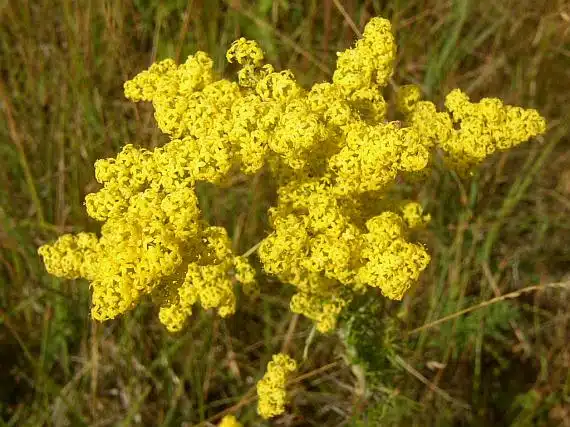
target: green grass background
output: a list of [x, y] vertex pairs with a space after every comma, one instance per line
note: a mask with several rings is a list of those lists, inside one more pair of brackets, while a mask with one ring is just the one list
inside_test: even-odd
[[[304, 0], [187, 0], [0, 0], [0, 418], [6, 426], [213, 426], [225, 412], [235, 413], [245, 425], [322, 426], [570, 426], [569, 278], [570, 274], [570, 5], [563, 0]], [[278, 69], [291, 68], [304, 86], [331, 78], [337, 51], [350, 47], [369, 18], [378, 15], [391, 19], [399, 46], [394, 84], [418, 83], [429, 98], [440, 104], [446, 93], [458, 86], [476, 100], [486, 96], [502, 98], [506, 103], [536, 108], [548, 119], [548, 133], [510, 152], [492, 158], [467, 182], [437, 165], [427, 182], [418, 189], [401, 188], [421, 201], [434, 219], [422, 237], [427, 242], [434, 257], [419, 283], [402, 302], [392, 303], [376, 296], [357, 303], [338, 336], [313, 334], [311, 323], [287, 311], [289, 290], [264, 278], [262, 297], [253, 304], [244, 302], [235, 316], [225, 321], [208, 312], [198, 311], [186, 331], [170, 336], [156, 320], [156, 310], [147, 302], [121, 318], [100, 325], [89, 318], [89, 290], [86, 282], [60, 280], [47, 275], [36, 253], [37, 247], [65, 232], [97, 229], [97, 224], [87, 218], [83, 204], [84, 195], [97, 189], [92, 165], [96, 159], [115, 155], [126, 142], [152, 148], [166, 141], [154, 124], [151, 106], [127, 102], [122, 93], [122, 83], [158, 59], [172, 57], [181, 60], [198, 49], [211, 53], [220, 72], [227, 72], [223, 53], [239, 35], [258, 40]], [[265, 213], [271, 185], [261, 176], [238, 182], [230, 191], [200, 186], [200, 203], [209, 222], [226, 226], [239, 253], [259, 242], [267, 228]], [[283, 349], [302, 361], [300, 375], [290, 386], [292, 400], [288, 413], [269, 425], [256, 417], [254, 387], [271, 355]], [[538, 286], [527, 292], [517, 292], [528, 286]]]

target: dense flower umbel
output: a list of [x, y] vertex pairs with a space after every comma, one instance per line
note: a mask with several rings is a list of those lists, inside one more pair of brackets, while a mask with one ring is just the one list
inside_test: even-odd
[[180, 159], [176, 157], [164, 158], [169, 146], [150, 152], [127, 145], [116, 159], [99, 160], [95, 166], [97, 180], [105, 186], [98, 192], [86, 197], [87, 211], [93, 218], [104, 221], [99, 238], [93, 234], [64, 235], [53, 244], [41, 246], [40, 251], [49, 272], [57, 276], [71, 278], [84, 277], [90, 281], [93, 292], [92, 316], [98, 320], [110, 319], [131, 309], [143, 295], [151, 295], [160, 307], [159, 318], [171, 332], [180, 330], [191, 311], [192, 305], [198, 302], [205, 308], [217, 308], [220, 315], [227, 316], [235, 311], [234, 281], [242, 281], [245, 290], [253, 290], [254, 272], [245, 259], [233, 255], [230, 240], [222, 227], [210, 227], [201, 220], [191, 178], [182, 179], [177, 173]]
[[429, 256], [422, 245], [407, 242], [404, 237], [408, 229], [421, 223], [421, 207], [416, 203], [409, 203], [403, 207], [403, 214], [407, 222], [397, 213], [386, 212], [366, 220], [363, 229], [354, 225], [354, 206], [346, 206], [333, 195], [327, 185], [317, 180], [300, 183], [295, 182], [281, 188], [278, 206], [270, 211], [275, 232], [265, 239], [259, 249], [259, 254], [268, 272], [275, 274], [284, 282], [293, 284], [298, 291], [291, 301], [291, 309], [314, 320], [319, 330], [325, 332], [334, 328], [339, 313], [349, 301], [353, 292], [361, 291], [367, 286], [378, 287], [386, 296], [399, 300], [429, 262]]
[[297, 368], [296, 362], [286, 354], [280, 353], [272, 356], [272, 361], [268, 362], [267, 370], [263, 378], [257, 384], [258, 406], [258, 413], [264, 418], [270, 418], [279, 415], [284, 412], [287, 401], [286, 387], [286, 383], [289, 377]]
[[[448, 164], [464, 176], [492, 153], [510, 148], [545, 131], [545, 121], [536, 111], [505, 105], [498, 99], [486, 98], [474, 104], [458, 88], [446, 95], [445, 111], [438, 111], [433, 103], [421, 100], [420, 88], [406, 85], [397, 92], [397, 108], [404, 116], [403, 122], [386, 122], [387, 106], [381, 92], [392, 77], [396, 48], [389, 21], [373, 17], [355, 47], [339, 53], [332, 82], [319, 83], [307, 90], [300, 87], [291, 71], [277, 71], [264, 61], [264, 55], [257, 43], [242, 38], [231, 44], [226, 59], [239, 65], [237, 81], [222, 79], [213, 70], [213, 61], [205, 52], [198, 52], [179, 65], [167, 58], [125, 83], [125, 96], [134, 101], [152, 101], [158, 125], [172, 140], [153, 152], [128, 145], [113, 159], [98, 160], [94, 173], [104, 188], [86, 197], [87, 213], [103, 223], [100, 237], [86, 233], [62, 236], [57, 242], [39, 248], [49, 272], [61, 277], [87, 277], [93, 290], [93, 317], [102, 321], [131, 309], [143, 295], [150, 295], [160, 307], [159, 318], [172, 332], [181, 328], [195, 302], [229, 316], [235, 309], [234, 282], [241, 281], [247, 291], [254, 291], [254, 271], [245, 259], [234, 256], [224, 229], [209, 226], [201, 219], [194, 190], [197, 180], [226, 185], [235, 173], [253, 174], [266, 167], [280, 186], [277, 205], [270, 212], [273, 231], [260, 245], [259, 254], [265, 270], [297, 288], [290, 308], [314, 320], [320, 332], [334, 329], [338, 315], [355, 293], [377, 287], [387, 298], [400, 299], [430, 262], [425, 246], [409, 241], [409, 230], [428, 221], [417, 203], [393, 204], [385, 197], [398, 176], [421, 177], [430, 164], [435, 148], [442, 151]], [[370, 210], [367, 201], [387, 206], [384, 212]]]
[[445, 105], [451, 114], [436, 111], [435, 105], [428, 101], [420, 101], [420, 89], [410, 84], [401, 88], [399, 92], [398, 106], [400, 111], [405, 114], [411, 126], [417, 128], [420, 134], [424, 136], [423, 143], [426, 147], [430, 148], [436, 145], [444, 151], [449, 165], [464, 174], [496, 151], [503, 151], [513, 147], [545, 131], [545, 121], [536, 110], [504, 105], [501, 100], [493, 98], [484, 98], [478, 103], [471, 103], [468, 96], [458, 89], [453, 90], [446, 96]]

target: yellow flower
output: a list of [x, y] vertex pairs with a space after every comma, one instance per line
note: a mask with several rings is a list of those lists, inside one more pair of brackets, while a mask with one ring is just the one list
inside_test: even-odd
[[258, 406], [258, 413], [265, 419], [271, 418], [281, 414], [285, 411], [285, 406], [287, 402], [286, 383], [290, 375], [297, 370], [297, 365], [295, 361], [284, 353], [273, 355], [272, 360], [268, 364], [266, 373], [263, 377], [257, 384]]
[[422, 206], [416, 202], [408, 202], [399, 207], [402, 214], [402, 217], [409, 228], [418, 228], [428, 224], [432, 217], [428, 214], [424, 214]]
[[372, 18], [365, 28], [362, 39], [358, 41], [355, 47], [338, 54], [337, 68], [333, 76], [333, 82], [348, 94], [360, 89], [373, 86], [382, 87], [386, 85], [393, 72], [392, 64], [395, 58], [396, 48], [394, 37], [391, 31], [391, 25], [388, 20], [381, 18]]
[[264, 53], [256, 42], [247, 40], [242, 37], [232, 43], [231, 47], [227, 50], [226, 58], [229, 63], [235, 61], [242, 65], [247, 64], [251, 64], [257, 67], [262, 64], [264, 57]]
[[100, 238], [93, 234], [64, 235], [55, 243], [42, 246], [39, 250], [49, 272], [62, 277], [73, 278], [84, 277], [90, 281], [93, 294], [92, 316], [99, 321], [110, 319], [133, 308], [144, 295], [169, 295], [161, 303], [159, 318], [171, 332], [180, 330], [195, 303], [200, 303], [205, 309], [216, 308], [221, 316], [227, 316], [235, 312], [234, 280], [243, 280], [245, 288], [252, 292], [256, 287], [253, 269], [244, 258], [234, 256], [231, 250], [231, 243], [225, 230], [220, 227], [208, 227], [201, 221], [196, 197], [192, 188], [183, 186], [166, 194], [160, 187], [152, 187], [130, 196], [122, 210], [110, 210], [111, 215], [102, 226]]
[[452, 90], [446, 97], [445, 105], [450, 114], [446, 112], [437, 112], [435, 105], [427, 101], [421, 101], [419, 88], [412, 86], [404, 86], [399, 91], [397, 104], [400, 111], [406, 114], [410, 126], [416, 129], [422, 137], [422, 144], [427, 147], [439, 146], [445, 152], [448, 165], [464, 175], [494, 152], [508, 149], [546, 131], [546, 123], [536, 110], [504, 105], [501, 100], [494, 98], [485, 98], [477, 103], [470, 102], [469, 97], [459, 89]]
[[194, 188], [199, 181], [226, 186], [237, 173], [252, 174], [267, 169], [278, 187], [277, 204], [269, 210], [272, 231], [260, 244], [258, 253], [265, 271], [296, 288], [290, 309], [311, 318], [322, 333], [334, 329], [339, 315], [355, 294], [377, 287], [387, 298], [400, 299], [430, 262], [426, 247], [410, 241], [410, 231], [429, 222], [418, 203], [390, 201], [390, 190], [401, 176], [417, 178], [427, 175], [435, 148], [443, 151], [447, 164], [464, 175], [494, 152], [509, 149], [545, 131], [545, 121], [535, 110], [505, 105], [499, 99], [485, 98], [474, 104], [459, 88], [450, 92], [445, 99], [446, 111], [438, 111], [434, 103], [421, 99], [421, 89], [411, 84], [398, 89], [396, 107], [404, 117], [401, 122], [386, 122], [387, 104], [382, 92], [392, 76], [396, 47], [389, 20], [372, 18], [354, 47], [339, 53], [332, 81], [315, 84], [312, 88], [302, 89], [291, 70], [276, 71], [270, 64], [264, 64], [264, 53], [256, 42], [240, 38], [227, 51], [226, 60], [238, 64], [237, 81], [222, 78], [214, 72], [213, 60], [204, 52], [197, 52], [180, 65], [169, 59], [155, 63], [124, 84], [125, 96], [131, 100], [152, 102], [158, 127], [170, 137], [167, 143], [151, 151], [127, 144], [115, 158], [97, 160], [94, 175], [103, 188], [85, 197], [87, 214], [103, 223], [100, 235], [85, 233], [61, 236], [57, 242], [39, 248], [49, 273], [63, 277], [89, 279], [93, 293], [93, 318], [107, 320], [130, 310], [146, 295], [159, 305], [159, 319], [171, 332], [182, 329], [196, 303], [225, 317], [236, 311], [235, 282], [240, 282], [245, 293], [256, 294], [255, 270], [244, 257], [236, 257], [225, 229], [208, 225], [202, 218]]
[[351, 301], [344, 299], [339, 295], [335, 295], [328, 298], [322, 296], [324, 294], [311, 294], [303, 292], [299, 292], [292, 297], [290, 307], [292, 312], [299, 313], [304, 315], [315, 322], [317, 330], [322, 333], [326, 333], [335, 329], [338, 317], [345, 306]]
[[448, 140], [442, 142], [442, 147], [447, 153], [450, 164], [462, 172], [481, 162], [488, 156], [498, 150], [502, 151], [513, 147], [533, 137], [542, 133], [546, 130], [546, 123], [536, 110], [504, 105], [501, 100], [494, 98], [485, 98], [477, 103], [471, 103], [467, 95], [456, 88], [447, 95], [445, 104], [447, 109], [451, 112], [453, 122], [460, 127], [454, 131]]
[[419, 274], [427, 267], [430, 258], [425, 248], [421, 245], [407, 242], [404, 238], [404, 222], [400, 216], [391, 212], [385, 212], [380, 215], [372, 218], [365, 224], [369, 232], [363, 235], [364, 242], [360, 256], [364, 265], [359, 269], [357, 277], [360, 282], [380, 289], [384, 295], [391, 299], [400, 300], [409, 287], [419, 278]]
[[239, 422], [238, 421], [235, 416], [231, 415], [227, 415], [225, 416], [224, 416], [220, 423], [219, 422], [218, 427], [243, 427], [243, 425]]
[[48, 272], [53, 275], [66, 278], [73, 279], [88, 275], [88, 270], [86, 265], [96, 256], [97, 246], [97, 238], [95, 234], [89, 233], [79, 233], [76, 235], [64, 234], [52, 245], [45, 245], [39, 248], [38, 252], [42, 256]]

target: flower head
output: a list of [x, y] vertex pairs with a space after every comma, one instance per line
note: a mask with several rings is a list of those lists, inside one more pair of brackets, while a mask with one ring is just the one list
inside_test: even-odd
[[284, 412], [287, 401], [287, 396], [285, 388], [287, 380], [291, 374], [296, 371], [297, 367], [295, 360], [282, 353], [273, 355], [272, 360], [268, 364], [266, 373], [261, 380], [257, 383], [258, 405], [258, 412], [262, 417], [266, 419], [274, 417]]

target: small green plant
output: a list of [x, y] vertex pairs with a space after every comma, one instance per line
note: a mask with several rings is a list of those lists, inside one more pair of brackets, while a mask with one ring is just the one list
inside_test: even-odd
[[[222, 78], [213, 71], [213, 61], [205, 52], [197, 52], [180, 65], [169, 59], [160, 61], [124, 84], [125, 94], [130, 100], [152, 102], [158, 127], [171, 138], [168, 143], [151, 151], [128, 145], [114, 158], [96, 161], [94, 175], [103, 188], [85, 198], [87, 213], [102, 223], [100, 235], [89, 233], [68, 234], [38, 249], [50, 274], [67, 278], [85, 277], [92, 285], [92, 317], [103, 322], [131, 310], [144, 297], [149, 297], [159, 306], [158, 318], [172, 333], [181, 330], [197, 303], [205, 309], [215, 308], [223, 318], [236, 312], [237, 283], [247, 296], [257, 294], [259, 283], [255, 269], [247, 257], [235, 254], [225, 228], [208, 224], [201, 215], [195, 188], [200, 181], [229, 187], [237, 176], [248, 177], [268, 172], [277, 185], [277, 204], [268, 211], [272, 230], [255, 248], [265, 272], [296, 288], [290, 304], [291, 310], [310, 318], [321, 333], [335, 330], [340, 315], [353, 300], [376, 287], [389, 299], [400, 300], [428, 265], [430, 258], [425, 245], [411, 240], [411, 233], [430, 221], [418, 202], [390, 198], [390, 190], [401, 181], [417, 182], [427, 175], [435, 152], [442, 153], [447, 165], [465, 177], [489, 155], [515, 146], [545, 131], [545, 121], [535, 110], [505, 105], [498, 99], [486, 98], [475, 104], [458, 88], [445, 96], [446, 111], [438, 111], [432, 102], [421, 100], [420, 88], [407, 85], [396, 90], [398, 120], [388, 121], [389, 107], [382, 94], [392, 77], [396, 48], [390, 22], [381, 18], [371, 19], [356, 46], [339, 54], [332, 82], [318, 83], [308, 90], [300, 87], [291, 71], [277, 71], [264, 61], [264, 53], [256, 42], [238, 39], [227, 50], [227, 61], [238, 64], [237, 82]], [[285, 411], [285, 386], [288, 375], [296, 369], [296, 362], [283, 354], [270, 363], [267, 377], [258, 383], [259, 414], [268, 419]], [[355, 345], [361, 358], [366, 356], [365, 337], [359, 336]]]

